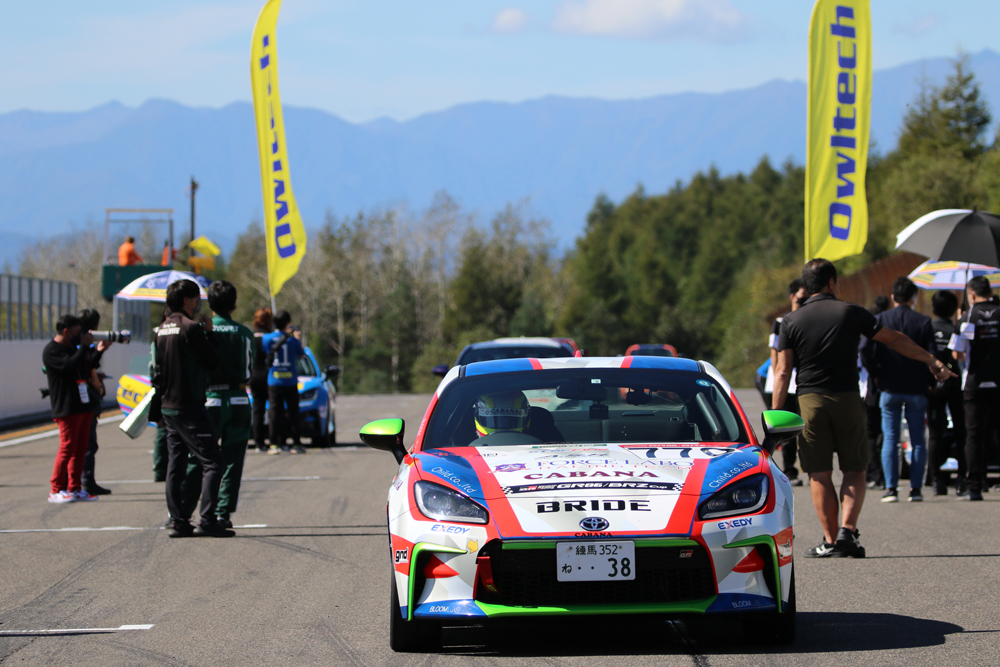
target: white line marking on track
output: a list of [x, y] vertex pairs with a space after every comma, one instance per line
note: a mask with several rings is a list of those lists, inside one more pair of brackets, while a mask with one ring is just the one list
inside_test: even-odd
[[253, 481], [294, 481], [317, 480], [324, 479], [320, 476], [302, 476], [298, 477], [271, 477], [249, 478], [242, 478], [242, 482]]
[[[58, 427], [54, 429], [6, 441], [0, 442], [0, 448], [13, 446], [51, 437], [58, 437]], [[97, 424], [102, 424], [118, 422], [124, 420], [125, 415], [115, 415], [115, 416], [99, 419]]]
[[123, 625], [116, 628], [78, 628], [56, 629], [28, 630], [10, 630], [0, 631], [0, 636], [9, 635], [62, 634], [91, 633], [109, 633], [125, 631], [148, 630], [153, 628], [155, 624], [143, 624], [141, 625]]
[[[164, 526], [144, 527], [115, 526], [97, 528], [85, 527], [72, 527], [48, 529], [10, 529], [0, 530], [0, 533], [31, 533], [54, 532], [92, 532], [137, 531], [164, 530]], [[268, 524], [246, 524], [248, 525], [234, 526], [234, 528], [246, 529], [267, 528]]]
[[[320, 476], [301, 476], [297, 477], [271, 477], [249, 478], [242, 478], [242, 482], [255, 481], [298, 481], [319, 480], [324, 478]], [[101, 483], [106, 484], [127, 484], [156, 483], [151, 479], [144, 479], [142, 480], [102, 480]]]

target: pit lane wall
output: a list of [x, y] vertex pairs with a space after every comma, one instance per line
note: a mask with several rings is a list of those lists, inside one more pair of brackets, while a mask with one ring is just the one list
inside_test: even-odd
[[[49, 340], [1, 340], [0, 345], [0, 422], [0, 427], [36, 417], [43, 418], [50, 412], [49, 399], [42, 399], [38, 388], [47, 386], [46, 378], [42, 371], [42, 351]], [[107, 389], [105, 401], [108, 406], [115, 407], [115, 390], [117, 381], [120, 376], [129, 372], [130, 364], [139, 369], [133, 372], [145, 373], [149, 354], [148, 344], [139, 343], [130, 345], [115, 344], [102, 357], [101, 370], [110, 377], [104, 382]]]

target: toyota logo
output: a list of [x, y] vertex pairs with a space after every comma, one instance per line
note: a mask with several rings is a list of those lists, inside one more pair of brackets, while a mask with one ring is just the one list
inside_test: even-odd
[[579, 525], [584, 530], [590, 532], [606, 531], [611, 524], [606, 519], [599, 517], [588, 517], [580, 521]]

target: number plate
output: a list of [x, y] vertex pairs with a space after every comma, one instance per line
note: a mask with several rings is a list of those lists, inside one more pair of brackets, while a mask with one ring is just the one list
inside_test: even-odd
[[561, 582], [582, 581], [611, 581], [635, 579], [635, 549], [634, 542], [605, 542], [573, 542], [557, 543], [557, 580]]

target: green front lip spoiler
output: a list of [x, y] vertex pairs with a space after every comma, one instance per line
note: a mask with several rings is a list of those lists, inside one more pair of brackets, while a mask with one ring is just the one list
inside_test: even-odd
[[591, 615], [639, 614], [648, 613], [680, 613], [704, 614], [715, 600], [716, 596], [706, 599], [674, 603], [657, 603], [602, 605], [586, 605], [555, 607], [515, 607], [491, 604], [477, 601], [475, 603], [488, 617], [495, 617], [528, 616], [533, 615], [568, 615], [572, 616]]

